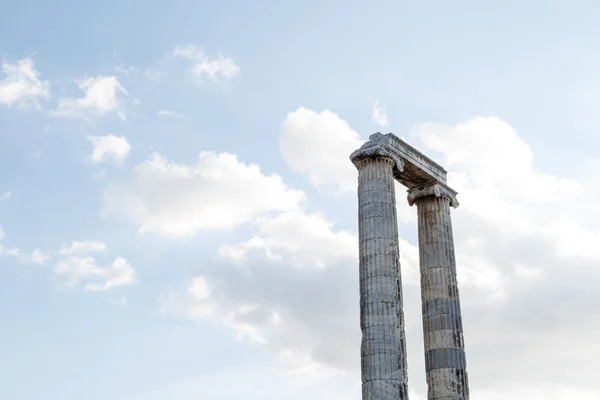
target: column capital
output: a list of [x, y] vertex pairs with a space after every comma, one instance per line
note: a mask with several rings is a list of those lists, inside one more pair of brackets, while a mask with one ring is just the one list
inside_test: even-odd
[[408, 194], [407, 198], [410, 206], [414, 205], [418, 199], [425, 197], [431, 196], [440, 197], [445, 197], [450, 200], [450, 204], [453, 208], [457, 208], [459, 204], [457, 198], [457, 192], [452, 189], [446, 185], [440, 182], [434, 182], [418, 186], [408, 190]]
[[357, 169], [361, 163], [367, 159], [386, 158], [393, 162], [393, 166], [397, 171], [404, 171], [404, 163], [402, 159], [397, 156], [391, 151], [384, 144], [378, 143], [377, 139], [382, 134], [374, 134], [369, 138], [370, 140], [365, 143], [350, 155], [350, 159]]

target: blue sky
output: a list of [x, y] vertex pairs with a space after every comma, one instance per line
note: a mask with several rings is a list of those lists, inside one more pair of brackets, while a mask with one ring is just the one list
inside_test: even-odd
[[[592, 283], [599, 273], [600, 214], [594, 204], [600, 182], [598, 105], [600, 98], [599, 5], [592, 1], [456, 2], [329, 1], [279, 2], [106, 1], [93, 3], [61, 0], [50, 3], [29, 0], [2, 3], [0, 99], [0, 313], [0, 399], [51, 399], [183, 400], [192, 398], [231, 399], [360, 399], [355, 173], [347, 155], [374, 131], [395, 132], [446, 166], [461, 203], [454, 220], [472, 394], [480, 399], [595, 399], [600, 389], [591, 372], [575, 374], [553, 372], [565, 365], [592, 371], [600, 351], [594, 338], [600, 322], [595, 316], [600, 300]], [[402, 188], [397, 187], [412, 399], [426, 399], [419, 314], [415, 211], [407, 206]]]

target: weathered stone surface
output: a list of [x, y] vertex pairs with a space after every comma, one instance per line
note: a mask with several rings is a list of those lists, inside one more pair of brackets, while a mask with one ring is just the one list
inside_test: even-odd
[[430, 182], [436, 182], [445, 183], [447, 175], [445, 169], [404, 141], [390, 133], [385, 135], [378, 133], [370, 135], [368, 142], [362, 147], [380, 146], [384, 150], [388, 152], [396, 159], [401, 161], [403, 168], [395, 171], [395, 177], [405, 186], [410, 189], [421, 184], [426, 184]]
[[359, 237], [362, 346], [362, 378], [363, 400], [387, 400], [408, 399], [404, 325], [394, 189], [394, 178], [408, 188], [408, 203], [417, 205], [422, 306], [426, 369], [429, 400], [469, 400], [469, 394], [460, 303], [456, 275], [456, 266], [450, 209], [458, 206], [457, 193], [446, 185], [446, 171], [439, 165], [394, 135], [377, 133], [370, 136], [369, 141], [351, 155], [351, 159], [359, 171], [358, 201], [359, 205]]
[[353, 153], [352, 158], [359, 172], [358, 196], [359, 202], [359, 213], [360, 297], [362, 338], [361, 351], [362, 388], [364, 400], [408, 400], [407, 371], [401, 279], [400, 272], [398, 238], [393, 169], [402, 166], [386, 152], [376, 148], [366, 148]]
[[432, 196], [437, 197], [444, 197], [448, 199], [450, 203], [454, 208], [458, 207], [458, 202], [456, 197], [457, 193], [446, 185], [445, 183], [439, 182], [434, 182], [436, 183], [431, 183], [419, 185], [414, 187], [409, 190], [408, 199], [409, 205], [412, 206], [419, 198]]
[[409, 195], [417, 206], [420, 259], [423, 324], [428, 392], [428, 400], [439, 400], [443, 399], [464, 400], [469, 399], [468, 379], [467, 375], [461, 312], [457, 282], [452, 228], [450, 211], [452, 196], [445, 192], [420, 188], [409, 191]]

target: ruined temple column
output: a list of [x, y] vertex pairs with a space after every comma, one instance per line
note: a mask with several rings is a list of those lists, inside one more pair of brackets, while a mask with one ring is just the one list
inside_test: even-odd
[[425, 360], [429, 400], [468, 400], [469, 396], [460, 302], [457, 282], [454, 246], [450, 211], [450, 207], [457, 207], [456, 192], [440, 182], [409, 189], [408, 200], [410, 205], [416, 204], [418, 215], [418, 233], [421, 285], [423, 327], [425, 348]]
[[358, 170], [359, 234], [360, 316], [362, 335], [361, 350], [362, 400], [408, 400], [406, 352], [401, 280], [400, 271], [397, 222], [394, 185], [394, 169], [402, 170], [404, 164], [381, 146], [373, 146], [368, 143], [350, 156]]

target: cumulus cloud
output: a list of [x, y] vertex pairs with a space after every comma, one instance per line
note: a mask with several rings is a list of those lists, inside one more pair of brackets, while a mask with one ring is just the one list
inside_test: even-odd
[[0, 255], [11, 256], [15, 258], [19, 263], [24, 264], [33, 264], [42, 265], [49, 259], [49, 255], [45, 253], [38, 249], [34, 249], [33, 251], [29, 252], [24, 252], [20, 249], [15, 247], [7, 247], [1, 244], [0, 245]]
[[[426, 150], [441, 155], [442, 163], [449, 169], [449, 184], [459, 191], [461, 205], [454, 213], [459, 279], [463, 288], [467, 335], [471, 344], [470, 355], [471, 374], [474, 379], [484, 379], [485, 385], [473, 388], [489, 394], [488, 384], [506, 397], [525, 388], [514, 388], [519, 384], [536, 382], [540, 387], [539, 393], [550, 393], [558, 381], [564, 386], [578, 387], [582, 394], [591, 389], [590, 382], [583, 375], [576, 381], [570, 377], [560, 377], [554, 371], [561, 365], [575, 364], [578, 352], [567, 344], [550, 358], [540, 346], [542, 338], [555, 335], [575, 344], [580, 333], [584, 337], [600, 320], [584, 316], [591, 312], [586, 310], [599, 302], [599, 298], [590, 294], [591, 287], [583, 281], [595, 281], [600, 271], [592, 266], [600, 259], [593, 243], [600, 243], [598, 232], [585, 226], [587, 218], [597, 220], [598, 213], [588, 208], [586, 219], [576, 219], [574, 215], [565, 220], [565, 211], [571, 202], [588, 203], [584, 195], [586, 182], [545, 173], [536, 168], [532, 150], [510, 125], [500, 119], [479, 117], [455, 126], [428, 124], [417, 126], [414, 132]], [[487, 310], [477, 306], [476, 301], [486, 300]], [[497, 362], [492, 365], [485, 361], [493, 353]], [[472, 292], [468, 286], [474, 284], [480, 292]], [[484, 376], [496, 376], [495, 381], [487, 380]], [[487, 296], [480, 291], [488, 287]]]
[[4, 78], [0, 80], [0, 105], [9, 108], [15, 106], [22, 108], [32, 107], [35, 108], [41, 108], [40, 100], [47, 100], [50, 95], [50, 85], [48, 81], [40, 80], [40, 73], [35, 69], [34, 62], [31, 58], [24, 58], [12, 64], [6, 60], [2, 60], [2, 69]]
[[[125, 258], [115, 257], [112, 261], [98, 262], [97, 258], [108, 251], [105, 243], [97, 241], [74, 241], [68, 244], [64, 244], [58, 251], [51, 253], [46, 253], [36, 249], [29, 253], [15, 247], [7, 247], [0, 243], [0, 255], [13, 257], [21, 264], [34, 264], [41, 265], [46, 264], [51, 258], [54, 265], [53, 273], [57, 276], [65, 279], [65, 285], [70, 286], [83, 285], [86, 291], [104, 291], [115, 287], [135, 284], [135, 271]], [[4, 230], [0, 226], [0, 242], [6, 237]]]
[[56, 110], [50, 113], [52, 116], [67, 117], [81, 117], [86, 118], [100, 116], [115, 112], [121, 119], [125, 119], [125, 111], [121, 105], [120, 95], [125, 95], [128, 93], [115, 76], [98, 76], [83, 79], [78, 82], [79, 88], [84, 92], [84, 96], [80, 98], [63, 97], [59, 99], [58, 105]]
[[65, 285], [70, 286], [74, 286], [83, 285], [86, 291], [104, 291], [112, 288], [131, 284], [135, 283], [135, 271], [125, 258], [119, 257], [114, 258], [113, 262], [98, 263], [93, 253], [102, 252], [106, 251], [106, 246], [103, 242], [89, 241], [84, 241], [80, 242], [74, 241], [69, 245], [65, 245], [58, 253], [60, 257], [55, 263], [54, 272], [56, 275], [65, 279]]
[[[594, 367], [600, 348], [595, 343], [600, 321], [596, 311], [600, 303], [595, 284], [600, 278], [598, 245], [600, 232], [587, 221], [600, 221], [598, 207], [586, 207], [585, 213], [578, 214], [577, 207], [568, 207], [573, 202], [591, 204], [587, 198], [595, 189], [589, 184], [600, 178], [571, 179], [546, 173], [536, 167], [532, 150], [508, 124], [496, 118], [477, 118], [456, 126], [424, 124], [416, 127], [412, 140], [422, 151], [435, 157], [449, 170], [450, 184], [458, 190], [461, 206], [452, 212], [472, 395], [487, 400], [502, 398], [591, 398], [599, 390]], [[355, 234], [335, 229], [324, 215], [293, 210], [253, 220], [255, 232], [247, 241], [222, 246], [208, 266], [179, 290], [166, 291], [160, 298], [161, 310], [188, 318], [209, 320], [236, 330], [240, 338], [260, 343], [284, 358], [287, 353], [299, 364], [311, 368], [322, 365], [357, 373], [359, 365], [358, 265]], [[418, 250], [415, 245], [401, 238], [400, 243], [410, 376], [410, 383], [415, 394], [425, 398], [424, 367], [420, 308]], [[357, 147], [356, 142], [337, 157], [338, 166], [348, 162], [348, 154]], [[309, 118], [300, 121], [312, 121], [322, 114], [300, 111]], [[306, 178], [314, 184], [315, 178], [305, 171]], [[565, 365], [579, 365], [576, 369], [565, 369]], [[338, 154], [333, 150], [321, 154]]]
[[34, 249], [31, 253], [25, 255], [25, 260], [34, 264], [41, 265], [45, 263], [50, 257], [50, 255], [46, 253], [45, 253], [38, 249]]
[[555, 176], [537, 171], [534, 167], [533, 152], [524, 140], [520, 138], [509, 124], [497, 118], [491, 117], [479, 117], [455, 126], [446, 126], [438, 124], [422, 124], [414, 130], [428, 150], [441, 154], [447, 168], [451, 171], [450, 178], [458, 190], [467, 190], [467, 198], [462, 197], [463, 202], [469, 202], [469, 208], [472, 209], [471, 195], [483, 195], [488, 194], [502, 200], [523, 203], [527, 205], [558, 201], [566, 197], [571, 198], [579, 192], [579, 183], [569, 179]]
[[[281, 125], [279, 140], [280, 152], [290, 169], [306, 177], [310, 184], [321, 190], [327, 191], [332, 190], [336, 194], [355, 194], [357, 186], [357, 170], [349, 160], [349, 155], [365, 143], [344, 119], [332, 112], [327, 110], [319, 112], [301, 107], [295, 111], [288, 114]], [[405, 205], [406, 201], [406, 189], [399, 184], [396, 184], [397, 212], [399, 220], [403, 222], [413, 222], [416, 218], [416, 213]]]
[[[256, 236], [244, 242], [220, 247], [208, 270], [194, 277], [182, 288], [165, 292], [158, 301], [162, 311], [193, 319], [207, 319], [236, 330], [239, 339], [262, 344], [272, 349], [286, 368], [317, 371], [326, 368], [335, 368], [355, 373], [358, 360], [357, 351], [351, 351], [359, 343], [358, 314], [358, 291], [353, 289], [358, 281], [358, 238], [356, 234], [335, 228], [335, 224], [327, 219], [323, 213], [311, 213], [301, 210], [255, 219]], [[405, 281], [414, 284], [418, 282], [418, 249], [405, 240], [400, 239], [402, 271]], [[416, 319], [411, 325], [418, 327]]]
[[16, 247], [8, 247], [2, 244], [2, 242], [6, 236], [4, 229], [0, 225], [0, 256], [7, 256], [14, 257], [19, 263], [24, 264], [33, 264], [42, 265], [49, 259], [49, 255], [43, 252], [37, 248], [30, 252], [25, 252], [20, 249]]
[[[333, 230], [332, 224], [319, 215], [285, 215], [257, 223], [264, 245], [255, 247], [243, 245], [241, 258], [222, 250], [213, 263], [214, 267], [191, 279], [185, 288], [163, 294], [159, 302], [163, 311], [195, 319], [209, 319], [236, 330], [240, 339], [263, 344], [270, 347], [285, 360], [286, 354], [296, 360], [295, 368], [317, 368], [320, 364], [346, 368], [358, 361], [351, 347], [358, 338], [358, 326], [352, 324], [358, 311], [356, 307], [345, 307], [343, 303], [358, 304], [357, 292], [345, 290], [359, 277], [355, 265], [356, 259], [356, 237], [346, 232]], [[328, 349], [329, 337], [337, 336], [338, 343]], [[307, 228], [312, 228], [314, 237], [305, 232]], [[277, 238], [285, 231], [291, 236]], [[278, 252], [275, 258], [269, 252]], [[328, 300], [323, 303], [325, 292]]]
[[294, 171], [306, 176], [310, 183], [318, 187], [330, 187], [338, 191], [355, 191], [357, 183], [357, 173], [355, 168], [349, 161], [349, 155], [364, 143], [356, 132], [349, 126], [347, 122], [331, 111], [326, 110], [320, 113], [301, 107], [295, 111], [289, 113], [281, 125], [279, 140], [279, 147], [282, 155], [288, 166]]
[[121, 164], [131, 150], [131, 146], [125, 137], [110, 134], [103, 136], [89, 136], [88, 140], [92, 143], [93, 149], [91, 156], [91, 161], [94, 163], [99, 163], [111, 159], [117, 164]]
[[378, 101], [375, 101], [372, 106], [372, 121], [378, 125], [382, 127], [384, 127], [388, 125], [388, 118], [386, 110], [382, 107], [380, 106]]
[[209, 79], [214, 82], [219, 82], [223, 80], [229, 80], [240, 74], [240, 67], [236, 64], [234, 59], [230, 57], [226, 57], [220, 54], [215, 58], [211, 58], [206, 55], [201, 47], [193, 45], [177, 45], [173, 51], [174, 55], [186, 58], [194, 61], [194, 65], [188, 71], [196, 83], [202, 83]]
[[189, 165], [175, 163], [158, 154], [154, 154], [151, 158], [137, 165], [127, 180], [109, 183], [103, 194], [101, 215], [133, 221], [142, 233], [154, 233], [176, 238], [189, 237], [206, 230], [228, 230], [248, 222], [265, 213], [297, 209], [304, 199], [304, 193], [287, 187], [278, 175], [265, 175], [257, 165], [243, 163], [234, 155], [225, 153], [201, 152], [195, 164]]
[[231, 246], [223, 246], [218, 250], [221, 256], [236, 260], [247, 260], [249, 251], [257, 250], [264, 252], [268, 259], [279, 260], [289, 256], [292, 264], [299, 267], [323, 267], [341, 259], [354, 259], [357, 253], [356, 244], [356, 236], [348, 232], [332, 232], [332, 222], [326, 220], [322, 213], [314, 214], [307, 214], [300, 211], [284, 212], [274, 217], [262, 217], [255, 221], [259, 234], [248, 241]]

